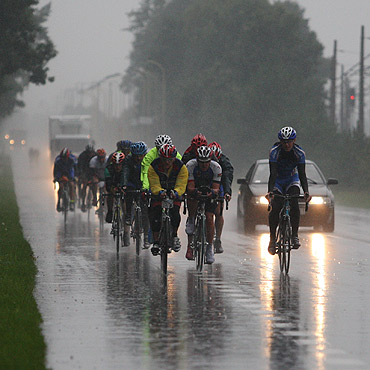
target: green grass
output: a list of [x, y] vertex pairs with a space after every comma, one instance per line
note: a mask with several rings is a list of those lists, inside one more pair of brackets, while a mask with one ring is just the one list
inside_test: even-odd
[[[19, 215], [10, 168], [4, 167], [0, 177], [0, 369], [38, 369], [45, 369], [45, 360], [46, 346], [41, 331], [40, 326], [42, 319], [37, 307], [33, 294], [35, 284], [36, 268], [32, 250], [28, 242], [24, 239], [19, 220]], [[3, 159], [3, 164], [9, 161]]]
[[360, 208], [370, 208], [370, 190], [355, 190], [351, 189], [333, 188], [336, 204], [344, 206]]

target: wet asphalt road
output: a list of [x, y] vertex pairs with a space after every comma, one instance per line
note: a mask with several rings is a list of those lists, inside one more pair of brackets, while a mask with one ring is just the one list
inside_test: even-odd
[[368, 369], [370, 361], [370, 262], [370, 211], [336, 207], [336, 232], [332, 234], [301, 232], [302, 247], [293, 253], [290, 278], [281, 279], [277, 258], [267, 254], [268, 235], [266, 227], [250, 236], [238, 231], [235, 206], [227, 212], [223, 242], [225, 253], [216, 257], [216, 262], [200, 274], [195, 271], [195, 263], [185, 260], [185, 233], [181, 232], [183, 247], [179, 253], [170, 255], [167, 287], [163, 285], [158, 259], [146, 250], [136, 257], [134, 247], [122, 248], [118, 260], [108, 224], [101, 232], [95, 215], [89, 218], [78, 210], [70, 216], [65, 230], [62, 216], [55, 211], [55, 198], [49, 161], [40, 159], [40, 164], [24, 168], [24, 161], [18, 153], [13, 153], [12, 159], [18, 202], [25, 236], [33, 248], [39, 270], [35, 295], [44, 321], [42, 327], [47, 343], [47, 366], [54, 369], [324, 369]]

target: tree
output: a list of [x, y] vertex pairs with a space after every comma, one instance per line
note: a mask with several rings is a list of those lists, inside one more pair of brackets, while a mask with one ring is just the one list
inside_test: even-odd
[[24, 90], [25, 86], [31, 83], [38, 85], [53, 81], [53, 77], [49, 77], [47, 64], [49, 60], [55, 57], [57, 53], [51, 40], [49, 39], [46, 28], [42, 26], [49, 16], [50, 10], [50, 3], [39, 9], [35, 8], [39, 4], [39, 0], [3, 0], [0, 3], [0, 111], [0, 118], [12, 113], [15, 107], [24, 105], [22, 101], [18, 99], [19, 94]]

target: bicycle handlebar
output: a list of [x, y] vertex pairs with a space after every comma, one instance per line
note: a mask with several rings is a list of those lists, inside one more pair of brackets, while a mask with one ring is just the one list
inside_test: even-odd
[[[281, 198], [285, 200], [296, 199], [305, 199], [304, 195], [298, 194], [292, 194], [294, 195], [288, 194], [283, 194], [275, 193], [274, 192], [273, 197]], [[308, 206], [309, 202], [305, 202], [305, 212], [309, 211], [308, 210]], [[271, 200], [269, 200], [268, 211], [272, 210], [271, 209]]]

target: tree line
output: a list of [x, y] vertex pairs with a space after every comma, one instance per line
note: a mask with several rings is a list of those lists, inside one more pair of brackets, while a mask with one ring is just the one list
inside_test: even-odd
[[[297, 142], [306, 150], [308, 158], [318, 162], [328, 176], [338, 177], [342, 183], [360, 187], [368, 183], [369, 140], [355, 135], [340, 135], [328, 118], [328, 99], [325, 87], [330, 74], [330, 60], [323, 58], [323, 47], [309, 26], [303, 11], [296, 3], [285, 1], [271, 3], [266, 0], [144, 0], [139, 8], [130, 14], [131, 22], [130, 30], [134, 35], [133, 48], [124, 81], [127, 90], [136, 91], [136, 101], [139, 106], [144, 93], [145, 79], [160, 72], [150, 61], [154, 61], [162, 67], [166, 81], [166, 110], [164, 130], [178, 141], [191, 138], [195, 133], [202, 132], [212, 140], [220, 141], [224, 151], [233, 161], [242, 174], [255, 159], [267, 157], [269, 149], [277, 139], [277, 131], [284, 126], [293, 126], [298, 132]], [[159, 106], [162, 98], [159, 84], [154, 98]], [[156, 112], [158, 121], [163, 118]]]

